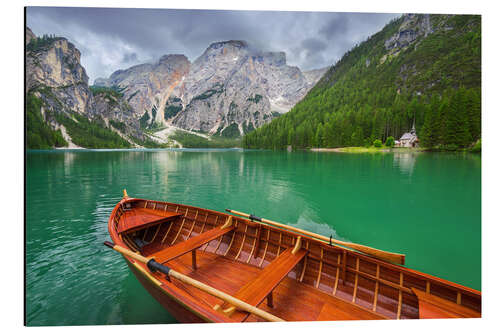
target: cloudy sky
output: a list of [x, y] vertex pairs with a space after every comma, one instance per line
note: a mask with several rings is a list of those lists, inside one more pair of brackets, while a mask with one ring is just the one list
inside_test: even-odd
[[392, 19], [401, 15], [399, 14], [343, 13], [265, 11], [246, 11], [143, 9], [38, 7], [27, 7], [27, 24], [36, 35], [53, 34], [68, 38], [82, 53], [81, 61], [90, 78], [90, 84], [98, 77], [108, 77], [113, 71], [146, 62], [155, 62], [161, 55], [176, 53], [185, 55], [193, 62], [212, 42], [232, 39], [245, 40], [255, 47], [265, 51], [285, 51], [287, 55], [287, 63], [308, 70], [332, 65], [348, 50], [379, 30]]

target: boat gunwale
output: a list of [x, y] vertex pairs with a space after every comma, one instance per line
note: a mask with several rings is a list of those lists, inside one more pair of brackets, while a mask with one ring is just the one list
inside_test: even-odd
[[[387, 262], [342, 246], [332, 245], [312, 237], [290, 230], [252, 221], [241, 217], [209, 209], [188, 205], [163, 201], [125, 197], [118, 203], [110, 216], [108, 227], [110, 235], [114, 226], [113, 222], [115, 214], [121, 205], [127, 202], [146, 202], [145, 209], [149, 203], [155, 203], [155, 208], [147, 208], [150, 209], [156, 209], [156, 204], [173, 205], [179, 208], [200, 210], [208, 214], [226, 217], [232, 216], [236, 223], [244, 223], [245, 225], [257, 228], [262, 227], [266, 227], [271, 231], [282, 233], [288, 236], [295, 237], [301, 236], [305, 242], [312, 242], [324, 249], [333, 250], [333, 253], [345, 253], [355, 258], [358, 258], [366, 262], [380, 266], [400, 274], [402, 273], [410, 277], [416, 278], [438, 286], [444, 287], [451, 291], [463, 294], [475, 298], [482, 298], [482, 292], [429, 274], [414, 270], [410, 268]], [[210, 313], [220, 317], [221, 315], [214, 310], [201, 304], [197, 304], [200, 308], [209, 309]], [[257, 234], [253, 235], [237, 229], [234, 231], [253, 237], [257, 237]], [[346, 270], [351, 270], [350, 274], [359, 274], [358, 270], [352, 271], [352, 267], [346, 265]], [[312, 259], [321, 260], [316, 258], [310, 252], [307, 256], [311, 255]], [[232, 320], [228, 317], [224, 317], [224, 322]], [[217, 223], [208, 223], [214, 227], [218, 226]], [[121, 244], [129, 247], [117, 237]], [[171, 287], [178, 289], [173, 283]], [[483, 300], [479, 299], [480, 307]], [[412, 291], [411, 295], [416, 297]], [[416, 289], [423, 290], [421, 288]]]
[[[126, 255], [122, 255], [129, 267], [133, 267], [136, 263], [142, 270], [135, 268], [138, 273], [143, 275], [151, 284], [151, 286], [158, 288], [167, 296], [184, 308], [204, 320], [210, 322], [235, 322], [230, 318], [221, 314], [209, 307], [203, 306], [193, 297], [171, 282], [160, 276], [156, 276], [152, 273], [150, 273], [146, 265], [136, 261]], [[108, 231], [114, 244], [122, 246], [135, 252], [133, 248], [132, 250], [125, 242], [123, 242], [114, 226], [114, 220], [116, 213], [123, 203], [139, 201], [151, 201], [143, 199], [125, 197], [116, 204], [108, 220]], [[154, 280], [161, 282], [161, 285], [157, 285]]]

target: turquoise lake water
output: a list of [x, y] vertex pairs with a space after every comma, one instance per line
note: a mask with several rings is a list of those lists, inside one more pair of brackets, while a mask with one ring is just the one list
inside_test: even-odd
[[250, 213], [318, 233], [390, 251], [406, 254], [406, 266], [477, 289], [481, 290], [481, 159], [480, 155], [435, 153], [392, 153], [360, 154], [226, 150], [185, 150], [61, 151], [29, 151], [26, 158], [26, 315], [27, 325], [78, 325], [168, 323], [176, 321], [142, 287], [119, 256], [101, 244], [107, 239], [107, 220], [114, 206], [122, 198], [122, 190], [126, 187], [129, 196], [182, 203], [222, 211], [227, 208]]

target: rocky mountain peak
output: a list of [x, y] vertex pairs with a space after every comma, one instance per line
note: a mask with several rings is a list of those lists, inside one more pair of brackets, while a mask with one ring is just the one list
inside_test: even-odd
[[58, 100], [62, 102], [70, 110], [80, 113], [85, 113], [90, 111], [90, 104], [92, 104], [92, 95], [88, 86], [88, 77], [85, 70], [80, 63], [81, 52], [71, 43], [66, 38], [51, 36], [36, 37], [28, 28], [25, 32], [30, 35], [30, 41], [26, 47], [26, 78], [27, 90], [43, 87], [53, 88], [54, 94]]
[[[26, 32], [26, 92], [29, 97], [40, 102], [40, 110], [42, 118], [53, 131], [61, 130], [64, 138], [72, 145], [72, 140], [64, 124], [70, 124], [72, 135], [80, 120], [87, 118], [90, 121], [96, 120], [95, 126], [100, 127], [102, 131], [99, 135], [108, 135], [112, 131], [116, 132], [121, 136], [126, 133], [142, 140], [144, 136], [139, 129], [139, 123], [127, 101], [122, 98], [121, 93], [112, 89], [91, 89], [88, 84], [88, 77], [84, 68], [80, 63], [81, 52], [65, 38], [48, 35], [38, 37], [27, 27]], [[46, 139], [45, 133], [37, 133], [39, 137], [31, 137], [32, 145], [41, 140], [40, 134]], [[86, 142], [90, 144], [100, 139], [95, 137]], [[111, 120], [120, 130], [109, 125]], [[86, 126], [84, 121], [80, 130]], [[93, 133], [88, 133], [91, 138]], [[82, 140], [81, 135], [76, 135]], [[128, 138], [124, 140], [131, 142]]]
[[169, 54], [161, 56], [158, 63], [161, 64], [173, 64], [184, 63], [188, 63], [189, 61], [185, 55], [179, 54]]
[[248, 48], [248, 44], [246, 41], [240, 40], [229, 40], [227, 41], [222, 41], [211, 43], [207, 49], [208, 50], [215, 50], [223, 48], [229, 48], [244, 49]]
[[284, 52], [262, 52], [254, 55], [252, 55], [252, 60], [255, 61], [263, 63], [264, 65], [275, 66], [282, 66], [286, 65], [286, 53]]
[[184, 129], [224, 135], [241, 135], [269, 121], [278, 113], [286, 112], [307, 93], [309, 89], [320, 77], [323, 70], [306, 76], [299, 68], [286, 65], [286, 52], [266, 52], [250, 47], [246, 41], [238, 40], [214, 42], [191, 64], [184, 55], [163, 55], [156, 64], [137, 65], [126, 70], [115, 71], [108, 79], [97, 79], [95, 84], [122, 87], [125, 97], [142, 121], [143, 126], [156, 128], [157, 126], [174, 125]]
[[215, 62], [222, 63], [226, 63], [229, 65], [234, 62], [240, 61], [248, 56], [249, 52], [249, 48], [247, 42], [243, 41], [231, 40], [229, 41], [224, 41], [212, 43], [204, 52], [203, 54], [194, 61], [194, 64], [214, 63]]

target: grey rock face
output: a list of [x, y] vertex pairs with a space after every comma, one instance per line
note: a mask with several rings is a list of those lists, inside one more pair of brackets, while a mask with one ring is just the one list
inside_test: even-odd
[[84, 69], [80, 64], [80, 51], [75, 46], [64, 38], [58, 38], [48, 46], [38, 48], [34, 50], [27, 50], [26, 59], [26, 78], [27, 90], [37, 87], [44, 86], [49, 87], [57, 98], [70, 110], [80, 113], [86, 113], [91, 112], [92, 99], [92, 95], [88, 86], [88, 77]]
[[164, 109], [170, 96], [177, 96], [181, 95], [182, 85], [184, 79], [189, 70], [190, 64], [187, 58], [183, 55], [167, 55], [160, 58], [157, 64], [143, 64], [135, 66], [125, 70], [119, 70], [115, 72], [107, 79], [98, 78], [94, 82], [95, 85], [108, 87], [115, 86], [123, 88], [124, 97], [131, 106], [137, 118], [147, 112], [152, 122], [160, 123], [164, 123]]
[[309, 85], [312, 86], [316, 84], [327, 71], [328, 71], [329, 67], [326, 67], [322, 68], [308, 71], [304, 71], [303, 73]]
[[385, 46], [386, 50], [398, 50], [407, 46], [414, 42], [418, 37], [422, 35], [426, 36], [433, 31], [430, 24], [430, 18], [429, 14], [421, 15], [410, 14], [406, 14], [400, 27], [398, 32], [389, 39], [385, 41]]
[[[119, 123], [116, 129], [125, 135], [143, 139], [143, 134], [140, 128], [139, 121], [135, 116], [132, 107], [128, 104], [124, 98], [118, 98], [104, 93], [94, 95], [93, 114], [99, 116], [110, 126], [110, 122], [110, 120], [115, 122], [114, 124]], [[113, 126], [112, 122], [111, 126]]]
[[[186, 107], [173, 120], [173, 124], [182, 128], [207, 132], [211, 134], [222, 133], [230, 126], [237, 127], [240, 134], [247, 129], [258, 127], [272, 118], [272, 108], [271, 101], [278, 98], [278, 91], [284, 88], [277, 86], [286, 84], [272, 77], [280, 74], [278, 67], [283, 66], [286, 62], [284, 53], [262, 53], [252, 52], [244, 41], [229, 41], [211, 44], [203, 54], [192, 64], [190, 72], [186, 80], [184, 93], [182, 99]], [[295, 75], [301, 73], [293, 70]], [[274, 81], [276, 86], [271, 86]], [[303, 75], [301, 79], [305, 81]]]
[[[123, 99], [114, 97], [107, 94], [100, 94], [94, 96], [88, 84], [88, 77], [80, 62], [80, 51], [65, 38], [59, 37], [41, 46], [27, 48], [26, 57], [26, 89], [27, 93], [33, 92], [45, 102], [43, 107], [54, 112], [61, 112], [65, 113], [76, 112], [91, 118], [99, 116], [107, 122], [111, 119], [126, 123], [125, 132], [133, 132], [137, 134], [138, 120], [134, 118], [134, 114], [131, 107]], [[25, 35], [31, 39], [37, 38], [28, 27]], [[54, 127], [58, 126], [52, 118], [48, 123]]]
[[389, 39], [385, 41], [385, 48], [388, 50], [398, 47], [398, 48], [403, 47], [408, 45], [415, 40], [416, 40], [417, 36], [417, 32], [413, 30], [409, 29], [407, 30], [400, 31], [395, 35], [393, 36]]
[[29, 44], [30, 41], [34, 38], [36, 38], [36, 35], [32, 32], [30, 28], [27, 27], [25, 33], [25, 41], [26, 45]]
[[201, 131], [213, 134], [220, 134], [229, 129], [234, 133], [235, 128], [242, 134], [269, 121], [278, 113], [285, 113], [308, 92], [326, 70], [324, 69], [302, 73], [299, 68], [286, 65], [286, 56], [284, 52], [262, 52], [251, 48], [246, 42], [232, 40], [213, 43], [191, 64], [183, 55], [169, 55], [161, 57], [158, 64], [144, 64], [117, 71], [107, 79], [96, 79], [95, 85], [111, 86], [115, 85], [123, 88], [125, 97], [139, 117], [147, 111], [151, 119], [158, 123], [171, 124], [189, 130]]
[[401, 51], [405, 49], [410, 45], [418, 42], [419, 38], [423, 35], [425, 37], [434, 32], [434, 30], [430, 22], [430, 14], [405, 14], [397, 33], [396, 33], [384, 42], [384, 46], [388, 53], [382, 56], [379, 61], [379, 64], [383, 64], [387, 60], [398, 56]]

